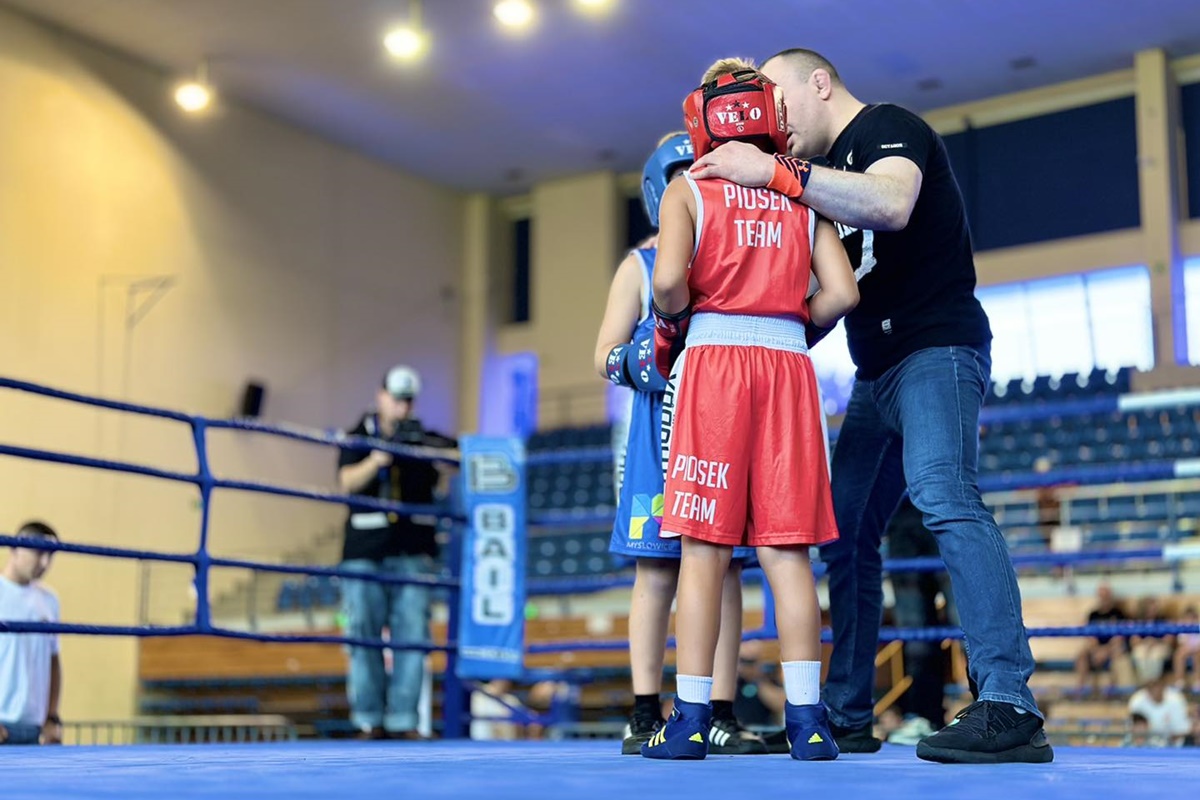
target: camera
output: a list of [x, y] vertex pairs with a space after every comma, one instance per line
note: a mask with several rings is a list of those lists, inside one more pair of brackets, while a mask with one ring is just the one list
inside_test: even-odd
[[389, 441], [396, 444], [413, 445], [421, 445], [425, 440], [425, 432], [420, 420], [413, 418], [407, 418], [398, 421]]

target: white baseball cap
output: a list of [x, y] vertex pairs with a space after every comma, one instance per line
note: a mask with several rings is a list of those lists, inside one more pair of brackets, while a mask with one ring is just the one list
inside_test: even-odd
[[419, 395], [421, 388], [420, 378], [417, 372], [408, 366], [398, 365], [389, 370], [383, 381], [383, 388], [396, 399], [412, 399]]

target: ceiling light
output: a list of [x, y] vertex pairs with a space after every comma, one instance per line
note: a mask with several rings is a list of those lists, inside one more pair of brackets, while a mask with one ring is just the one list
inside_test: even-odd
[[187, 81], [176, 88], [174, 98], [177, 104], [185, 111], [192, 113], [197, 113], [204, 110], [211, 104], [212, 94], [211, 90], [205, 85], [195, 81]]
[[384, 46], [391, 55], [399, 59], [408, 60], [414, 59], [423, 53], [427, 44], [427, 37], [420, 31], [408, 25], [390, 30], [384, 38]]
[[506, 26], [514, 28], [524, 27], [532, 21], [534, 13], [532, 5], [526, 0], [500, 0], [494, 7], [494, 14], [499, 21]]
[[403, 60], [412, 60], [424, 53], [428, 45], [428, 37], [422, 26], [422, 5], [421, 0], [409, 0], [409, 17], [407, 23], [393, 28], [384, 36], [384, 46], [393, 57]]
[[195, 77], [184, 81], [177, 85], [174, 92], [175, 102], [185, 111], [189, 113], [199, 113], [209, 108], [212, 102], [214, 93], [208, 79], [208, 64], [206, 60], [199, 65]]
[[611, 4], [611, 0], [576, 0], [577, 5], [589, 10], [599, 10]]

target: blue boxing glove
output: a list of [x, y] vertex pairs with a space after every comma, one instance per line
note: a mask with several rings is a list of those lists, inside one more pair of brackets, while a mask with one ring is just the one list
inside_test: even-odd
[[653, 336], [648, 336], [630, 343], [625, 343], [615, 346], [610, 352], [606, 361], [607, 378], [614, 384], [625, 386], [644, 392], [664, 392], [666, 387], [666, 381], [656, 370], [654, 362], [654, 343]]

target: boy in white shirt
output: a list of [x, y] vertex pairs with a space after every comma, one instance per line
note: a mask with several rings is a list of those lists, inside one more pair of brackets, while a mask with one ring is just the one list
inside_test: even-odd
[[1179, 746], [1191, 729], [1186, 700], [1182, 692], [1168, 685], [1168, 676], [1161, 676], [1133, 694], [1129, 702], [1129, 711], [1131, 715], [1140, 715], [1148, 721], [1150, 742], [1162, 745]]
[[[0, 633], [0, 744], [61, 744], [63, 727], [57, 713], [62, 681], [57, 635], [37, 633]], [[0, 622], [59, 622], [59, 604], [57, 596], [39, 582], [50, 566], [52, 555], [50, 551], [14, 547], [0, 578]], [[16, 536], [58, 540], [57, 532], [44, 523], [33, 521], [21, 526]]]

